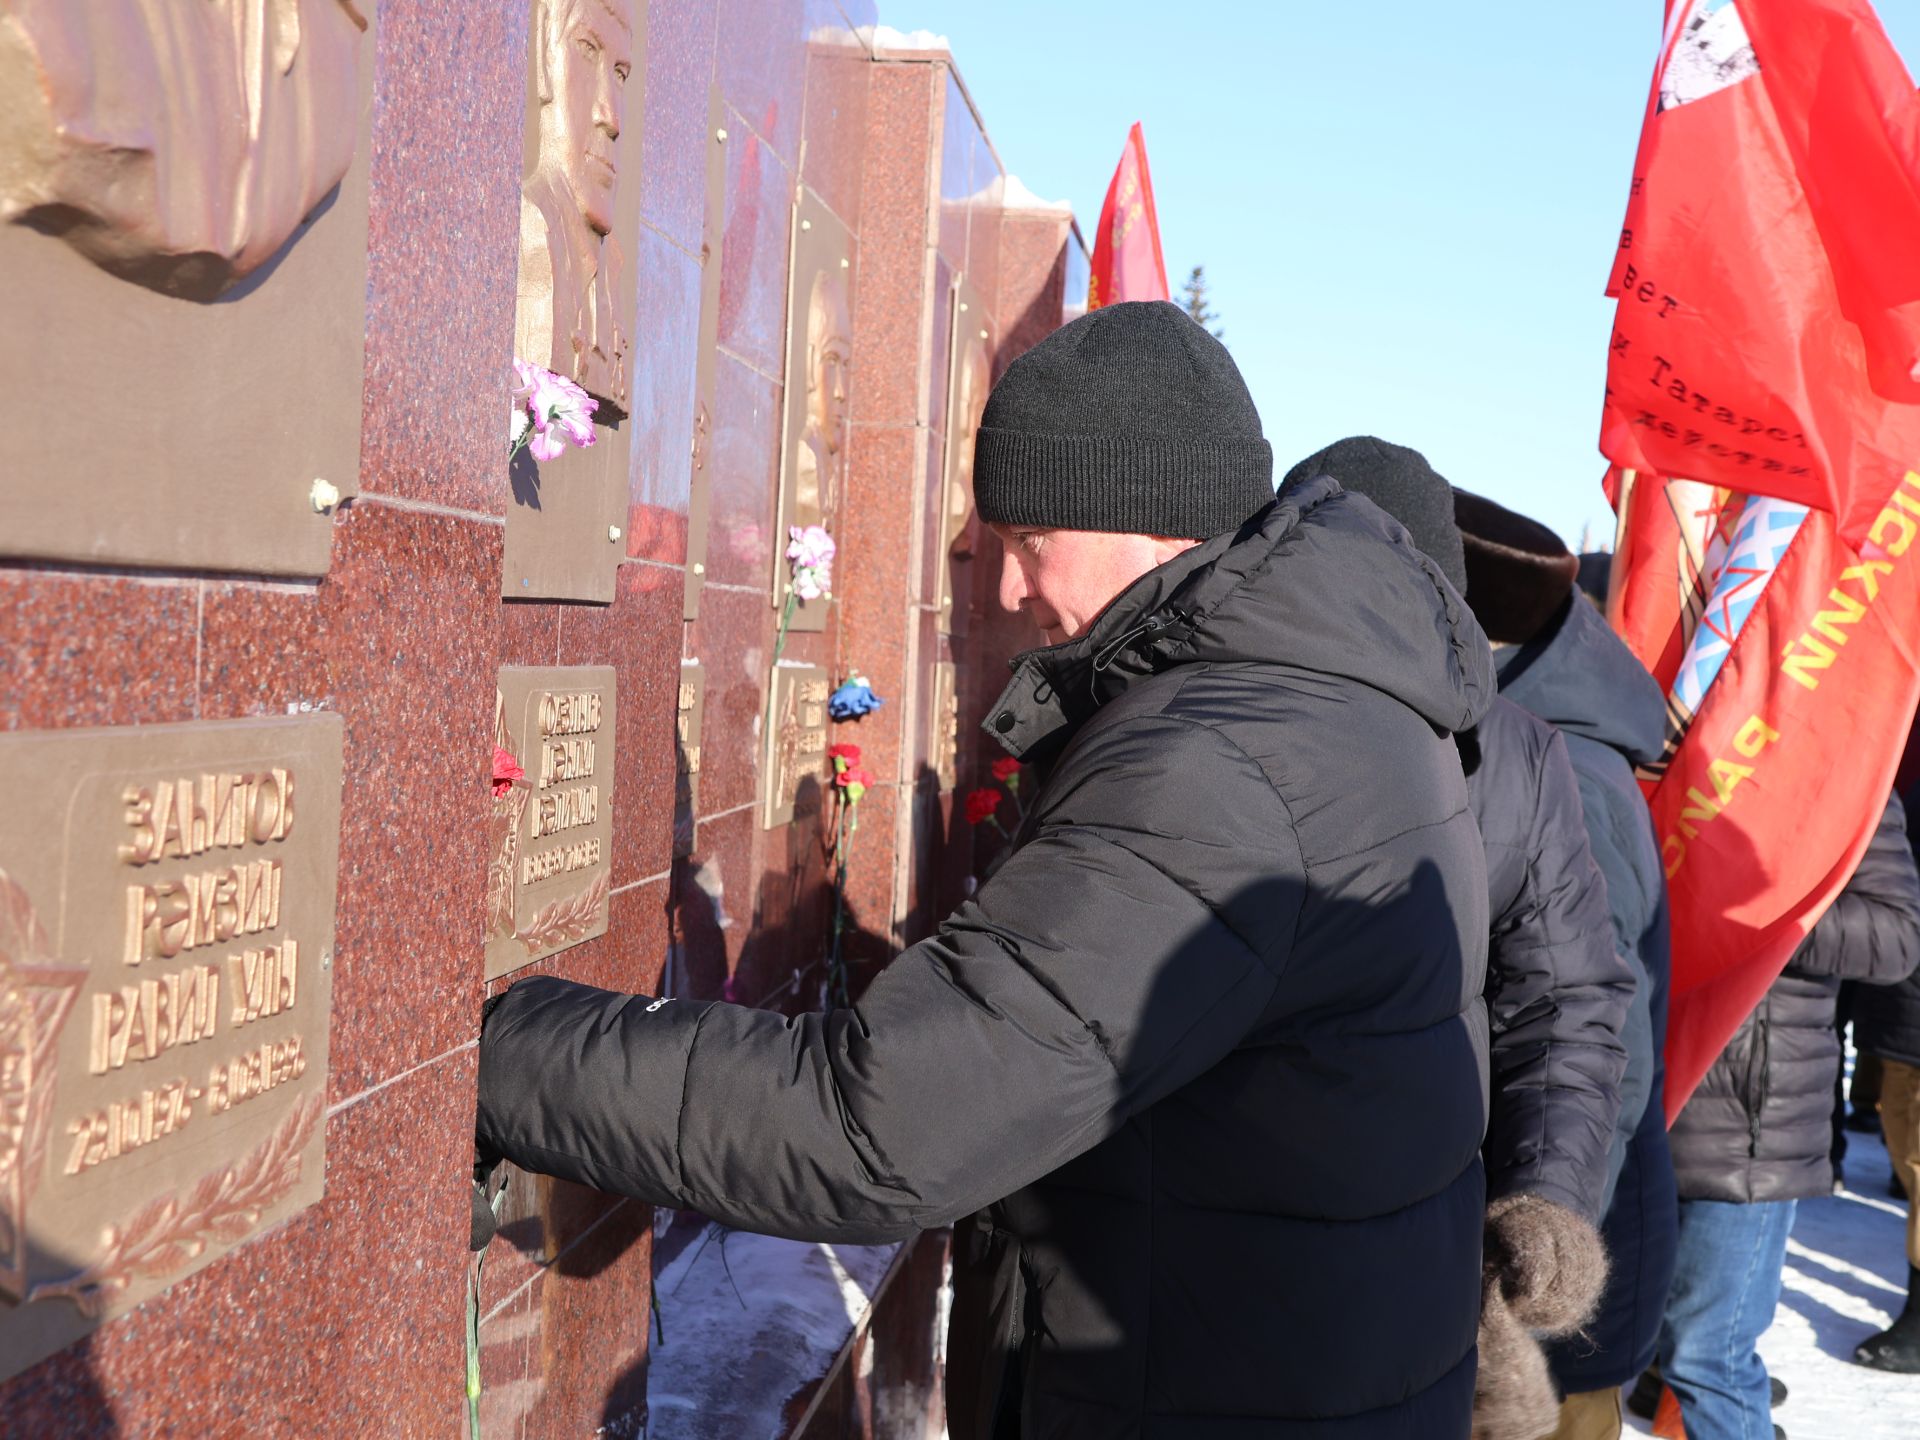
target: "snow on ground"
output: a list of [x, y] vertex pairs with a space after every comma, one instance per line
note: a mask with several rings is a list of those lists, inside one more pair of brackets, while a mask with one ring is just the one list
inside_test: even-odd
[[[1768, 1369], [1790, 1388], [1789, 1402], [1774, 1415], [1791, 1440], [1913, 1440], [1920, 1435], [1920, 1376], [1889, 1376], [1851, 1364], [1852, 1349], [1862, 1338], [1885, 1327], [1904, 1304], [1906, 1287], [1905, 1206], [1888, 1195], [1890, 1165], [1879, 1137], [1849, 1133], [1845, 1191], [1837, 1196], [1801, 1202], [1789, 1248], [1782, 1299], [1772, 1327], [1759, 1344]], [[1630, 1418], [1629, 1431], [1646, 1435], [1651, 1426]]]
[[662, 1269], [655, 1282], [665, 1340], [656, 1332], [648, 1377], [649, 1440], [768, 1440], [783, 1433], [782, 1407], [805, 1383], [821, 1378], [866, 1313], [899, 1247], [813, 1244], [780, 1240], [711, 1226]]

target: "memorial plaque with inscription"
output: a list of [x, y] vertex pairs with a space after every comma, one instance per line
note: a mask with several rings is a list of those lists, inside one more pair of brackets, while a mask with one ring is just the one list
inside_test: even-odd
[[321, 1198], [324, 1179], [324, 1128], [343, 728], [337, 715], [0, 735], [0, 782], [13, 821], [0, 833], [0, 1376], [13, 1375]]
[[828, 716], [827, 703], [832, 686], [827, 670], [822, 666], [783, 662], [774, 668], [769, 682], [772, 688], [771, 717], [761, 771], [761, 825], [770, 830], [817, 811], [827, 779]]
[[323, 575], [329, 566], [334, 506], [357, 490], [364, 367], [370, 132], [377, 25], [375, 0], [223, 0], [219, 5], [7, 0], [0, 13], [0, 225], [0, 388], [72, 413], [55, 443], [10, 446], [0, 490], [0, 554], [55, 560], [299, 576]]
[[531, 0], [514, 349], [517, 357], [571, 379], [596, 399], [595, 444], [541, 463], [524, 449], [512, 459], [501, 593], [508, 598], [554, 598], [609, 603], [613, 599], [618, 565], [625, 558], [631, 441], [632, 335], [637, 295], [630, 259], [638, 240], [646, 0]]
[[[845, 487], [850, 415], [851, 318], [854, 277], [854, 243], [851, 233], [810, 190], [802, 190], [794, 212], [791, 287], [789, 298], [782, 469], [776, 517], [772, 602], [776, 609], [785, 605], [791, 571], [785, 553], [789, 528], [819, 525], [835, 529], [838, 500]], [[796, 604], [789, 629], [816, 632], [825, 629], [828, 601], [819, 599]]]
[[499, 674], [495, 744], [515, 756], [525, 775], [492, 801], [493, 853], [486, 894], [486, 976], [491, 979], [606, 932], [609, 917], [615, 722], [615, 673], [611, 667], [506, 667]]
[[705, 671], [698, 661], [686, 661], [681, 664], [677, 706], [676, 757], [676, 785], [673, 853], [677, 859], [692, 854], [697, 813], [705, 691]]
[[951, 309], [953, 324], [949, 374], [948, 425], [935, 581], [940, 628], [952, 635], [966, 634], [971, 594], [971, 562], [977, 550], [979, 528], [974, 503], [972, 476], [976, 435], [992, 383], [993, 324], [975, 289], [963, 278], [955, 283]]

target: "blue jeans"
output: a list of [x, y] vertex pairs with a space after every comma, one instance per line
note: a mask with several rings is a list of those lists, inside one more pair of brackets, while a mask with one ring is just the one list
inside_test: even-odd
[[1681, 1200], [1677, 1261], [1660, 1338], [1661, 1374], [1679, 1400], [1689, 1440], [1773, 1440], [1768, 1374], [1754, 1347], [1772, 1322], [1781, 1291], [1782, 1268], [1796, 1209], [1796, 1201], [1747, 1204]]

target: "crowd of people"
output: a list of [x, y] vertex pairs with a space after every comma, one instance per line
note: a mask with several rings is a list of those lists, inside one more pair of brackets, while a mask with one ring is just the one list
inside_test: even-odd
[[[1622, 1433], [1622, 1397], [1701, 1440], [1765, 1438], [1782, 1395], [1755, 1351], [1775, 1309], [1796, 1201], [1831, 1190], [1847, 1124], [1882, 1123], [1902, 1196], [1920, 1194], [1920, 889], [1900, 802], [1891, 796], [1865, 859], [1669, 1128], [1662, 1063], [1671, 957], [1661, 856], [1635, 774], [1666, 746], [1665, 697], [1601, 614], [1605, 557], [1575, 557], [1547, 527], [1447, 483], [1417, 451], [1371, 438], [1343, 440], [1293, 466], [1279, 485], [1257, 410], [1225, 348], [1175, 306], [1143, 302], [1096, 309], [1016, 359], [992, 391], [975, 445], [975, 503], [1006, 549], [1001, 602], [1030, 616], [1046, 643], [1020, 657], [985, 729], [1040, 780], [1008, 858], [933, 935], [902, 953], [851, 1007], [793, 1018], [719, 1002], [629, 996], [536, 976], [488, 1002], [480, 1048], [479, 1155], [796, 1239], [883, 1241], [955, 1225], [946, 1389], [955, 1440], [1137, 1437], [1141, 1440], [1599, 1440]], [[1920, 1373], [1920, 1230], [1908, 1224], [1913, 1287], [1901, 1318], [1859, 1346], [1862, 1367]], [[1837, 1103], [1846, 1025], [1869, 1065]]]

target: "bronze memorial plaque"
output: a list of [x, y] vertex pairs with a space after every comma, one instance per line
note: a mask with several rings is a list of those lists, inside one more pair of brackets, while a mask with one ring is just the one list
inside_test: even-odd
[[680, 669], [677, 710], [676, 753], [676, 787], [673, 838], [673, 852], [676, 859], [690, 856], [693, 849], [695, 821], [698, 813], [698, 792], [705, 691], [705, 672], [699, 661], [682, 661]]
[[[850, 422], [849, 383], [854, 246], [850, 232], [810, 190], [801, 189], [793, 220], [791, 286], [789, 298], [782, 466], [774, 535], [772, 599], [775, 609], [785, 606], [791, 569], [785, 553], [791, 528], [819, 525], [835, 532], [838, 499], [844, 488]], [[823, 631], [829, 602], [824, 598], [796, 603], [790, 626], [793, 631]]]
[[929, 750], [940, 790], [952, 790], [957, 784], [959, 741], [959, 712], [956, 664], [950, 660], [936, 660], [933, 669], [932, 698], [929, 717]]
[[596, 400], [592, 447], [566, 449], [544, 462], [523, 448], [511, 460], [502, 593], [508, 598], [553, 598], [610, 603], [626, 546], [631, 438], [632, 332], [637, 310], [631, 256], [638, 239], [646, 0], [531, 0], [514, 351], [517, 358], [572, 380]]
[[989, 314], [971, 285], [963, 278], [956, 282], [951, 305], [952, 324], [944, 479], [936, 554], [935, 594], [940, 628], [949, 634], [965, 634], [971, 599], [971, 562], [977, 550], [979, 528], [974, 507], [972, 479], [975, 438], [993, 379], [994, 330]]
[[0, 831], [0, 1377], [12, 1376], [321, 1198], [343, 731], [339, 716], [318, 714], [284, 718], [0, 735], [0, 780], [13, 822]]
[[0, 553], [38, 559], [299, 576], [324, 575], [329, 565], [334, 507], [358, 488], [373, 72], [375, 0], [228, 0], [215, 4], [3, 0], [0, 9], [0, 202], [0, 388], [45, 397], [58, 442], [10, 446], [0, 491]]
[[490, 980], [607, 931], [609, 917], [615, 728], [615, 671], [610, 667], [504, 667], [499, 674], [495, 744], [513, 756], [524, 775], [509, 786], [497, 781], [492, 811], [493, 854], [486, 894], [486, 975]]
[[821, 666], [782, 661], [772, 670], [770, 717], [761, 770], [761, 828], [772, 829], [818, 811], [828, 772], [826, 756], [828, 724], [827, 703], [831, 686], [827, 670]]

